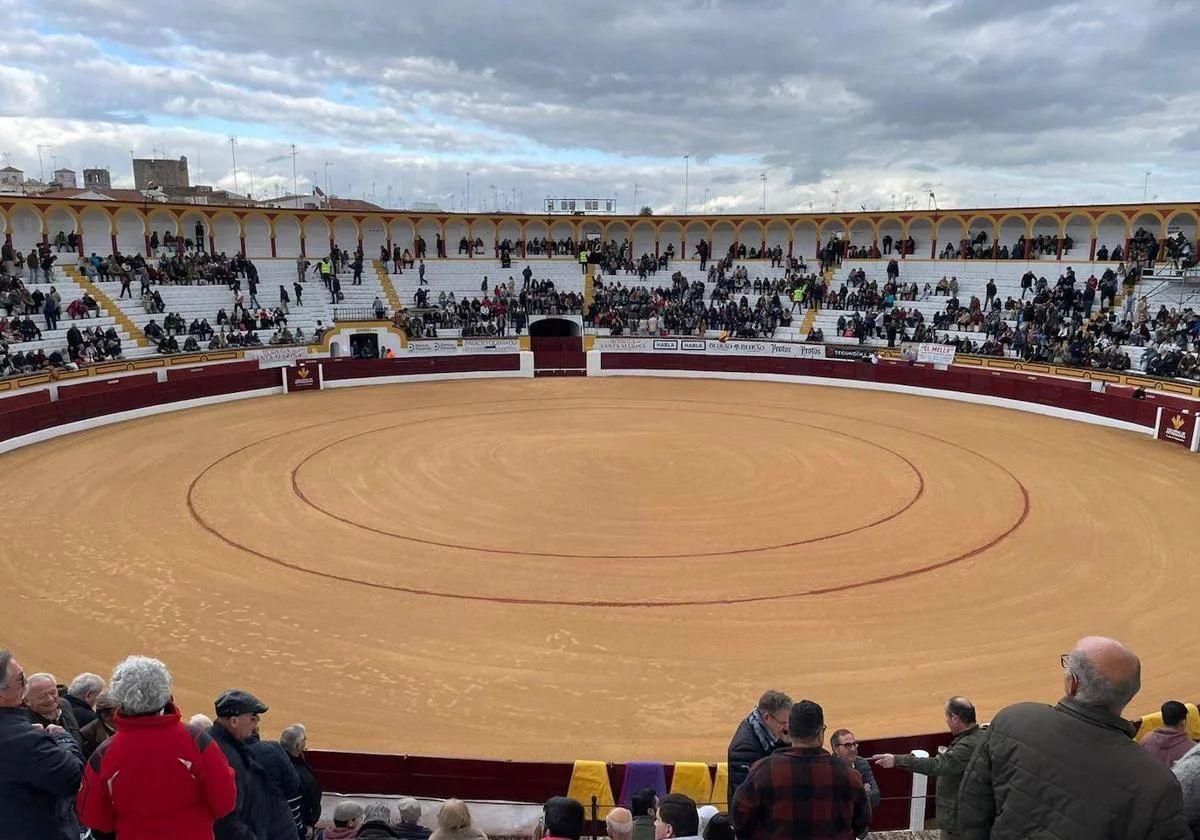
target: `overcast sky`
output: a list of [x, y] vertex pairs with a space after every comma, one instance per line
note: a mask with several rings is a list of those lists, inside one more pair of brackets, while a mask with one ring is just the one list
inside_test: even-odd
[[1148, 199], [1195, 200], [1200, 196], [1200, 97], [1193, 77], [1200, 25], [1194, 2], [1053, 2], [977, 0], [914, 2], [740, 0], [736, 2], [396, 2], [392, 0], [218, 0], [166, 4], [136, 0], [0, 0], [0, 152], [31, 177], [54, 166], [108, 166], [116, 186], [131, 186], [130, 156], [188, 156], [193, 182], [235, 187], [229, 135], [237, 136], [237, 187], [259, 198], [293, 190], [292, 143], [300, 192], [328, 182], [336, 195], [462, 207], [470, 173], [470, 206], [534, 208], [547, 196], [614, 198], [625, 212], [637, 201], [665, 214], [685, 208], [685, 154], [690, 212], [758, 211], [765, 172], [768, 212], [844, 209], [926, 206], [931, 189], [942, 207], [1139, 201], [1149, 171]]

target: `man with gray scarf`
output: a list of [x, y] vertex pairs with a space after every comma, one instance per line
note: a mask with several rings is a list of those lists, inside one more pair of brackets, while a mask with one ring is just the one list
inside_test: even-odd
[[746, 778], [752, 765], [762, 758], [790, 745], [787, 739], [787, 730], [789, 715], [794, 701], [786, 694], [774, 689], [766, 691], [760, 698], [757, 707], [741, 722], [732, 739], [727, 752], [729, 782], [727, 802], [732, 803], [734, 792]]

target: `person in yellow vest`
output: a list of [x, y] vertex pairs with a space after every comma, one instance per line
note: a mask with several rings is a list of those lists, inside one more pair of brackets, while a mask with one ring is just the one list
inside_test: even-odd
[[588, 253], [586, 248], [581, 247], [578, 255], [578, 259], [581, 269], [581, 273], [586, 274], [588, 259]]
[[795, 288], [792, 293], [792, 311], [795, 311], [798, 307], [803, 312], [804, 307], [803, 307], [805, 292], [804, 286], [800, 285]]

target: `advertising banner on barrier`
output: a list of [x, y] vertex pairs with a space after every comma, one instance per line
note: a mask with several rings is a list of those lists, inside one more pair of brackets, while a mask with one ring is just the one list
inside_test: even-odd
[[520, 351], [520, 343], [518, 338], [465, 338], [461, 340], [454, 339], [416, 340], [408, 342], [407, 353], [429, 355], [485, 354], [490, 353], [515, 353]]
[[1197, 414], [1160, 407], [1157, 414], [1155, 435], [1157, 439], [1184, 446], [1195, 453], [1200, 445], [1200, 427], [1197, 426]]
[[817, 359], [825, 357], [823, 345], [788, 342], [776, 342], [757, 340], [727, 339], [723, 341], [716, 339], [661, 337], [601, 337], [596, 338], [596, 349], [605, 352], [682, 352], [718, 355], [782, 356]]
[[321, 364], [302, 361], [293, 366], [285, 367], [288, 393], [293, 393], [298, 391], [321, 390]]
[[825, 357], [830, 359], [856, 361], [871, 361], [876, 354], [874, 350], [869, 347], [846, 345], [824, 345]]

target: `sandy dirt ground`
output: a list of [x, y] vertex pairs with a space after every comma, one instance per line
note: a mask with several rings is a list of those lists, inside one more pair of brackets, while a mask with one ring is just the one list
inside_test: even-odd
[[48, 669], [64, 681], [83, 669], [105, 674], [127, 652], [154, 654], [170, 665], [182, 709], [212, 713], [212, 699], [226, 687], [247, 688], [268, 702], [264, 736], [302, 720], [313, 748], [523, 759], [721, 759], [733, 727], [768, 686], [823, 703], [830, 727], [851, 726], [859, 737], [939, 731], [943, 698], [960, 692], [974, 699], [985, 718], [1016, 699], [1056, 700], [1062, 688], [1058, 658], [1081, 634], [1114, 634], [1143, 656], [1144, 687], [1130, 715], [1197, 694], [1193, 670], [1175, 646], [1198, 631], [1195, 518], [1200, 458], [1147, 437], [1012, 411], [902, 395], [768, 383], [651, 379], [438, 382], [254, 399], [139, 420], [81, 433], [0, 456], [9, 504], [26, 522], [0, 544], [1, 646], [12, 646], [27, 672]]

